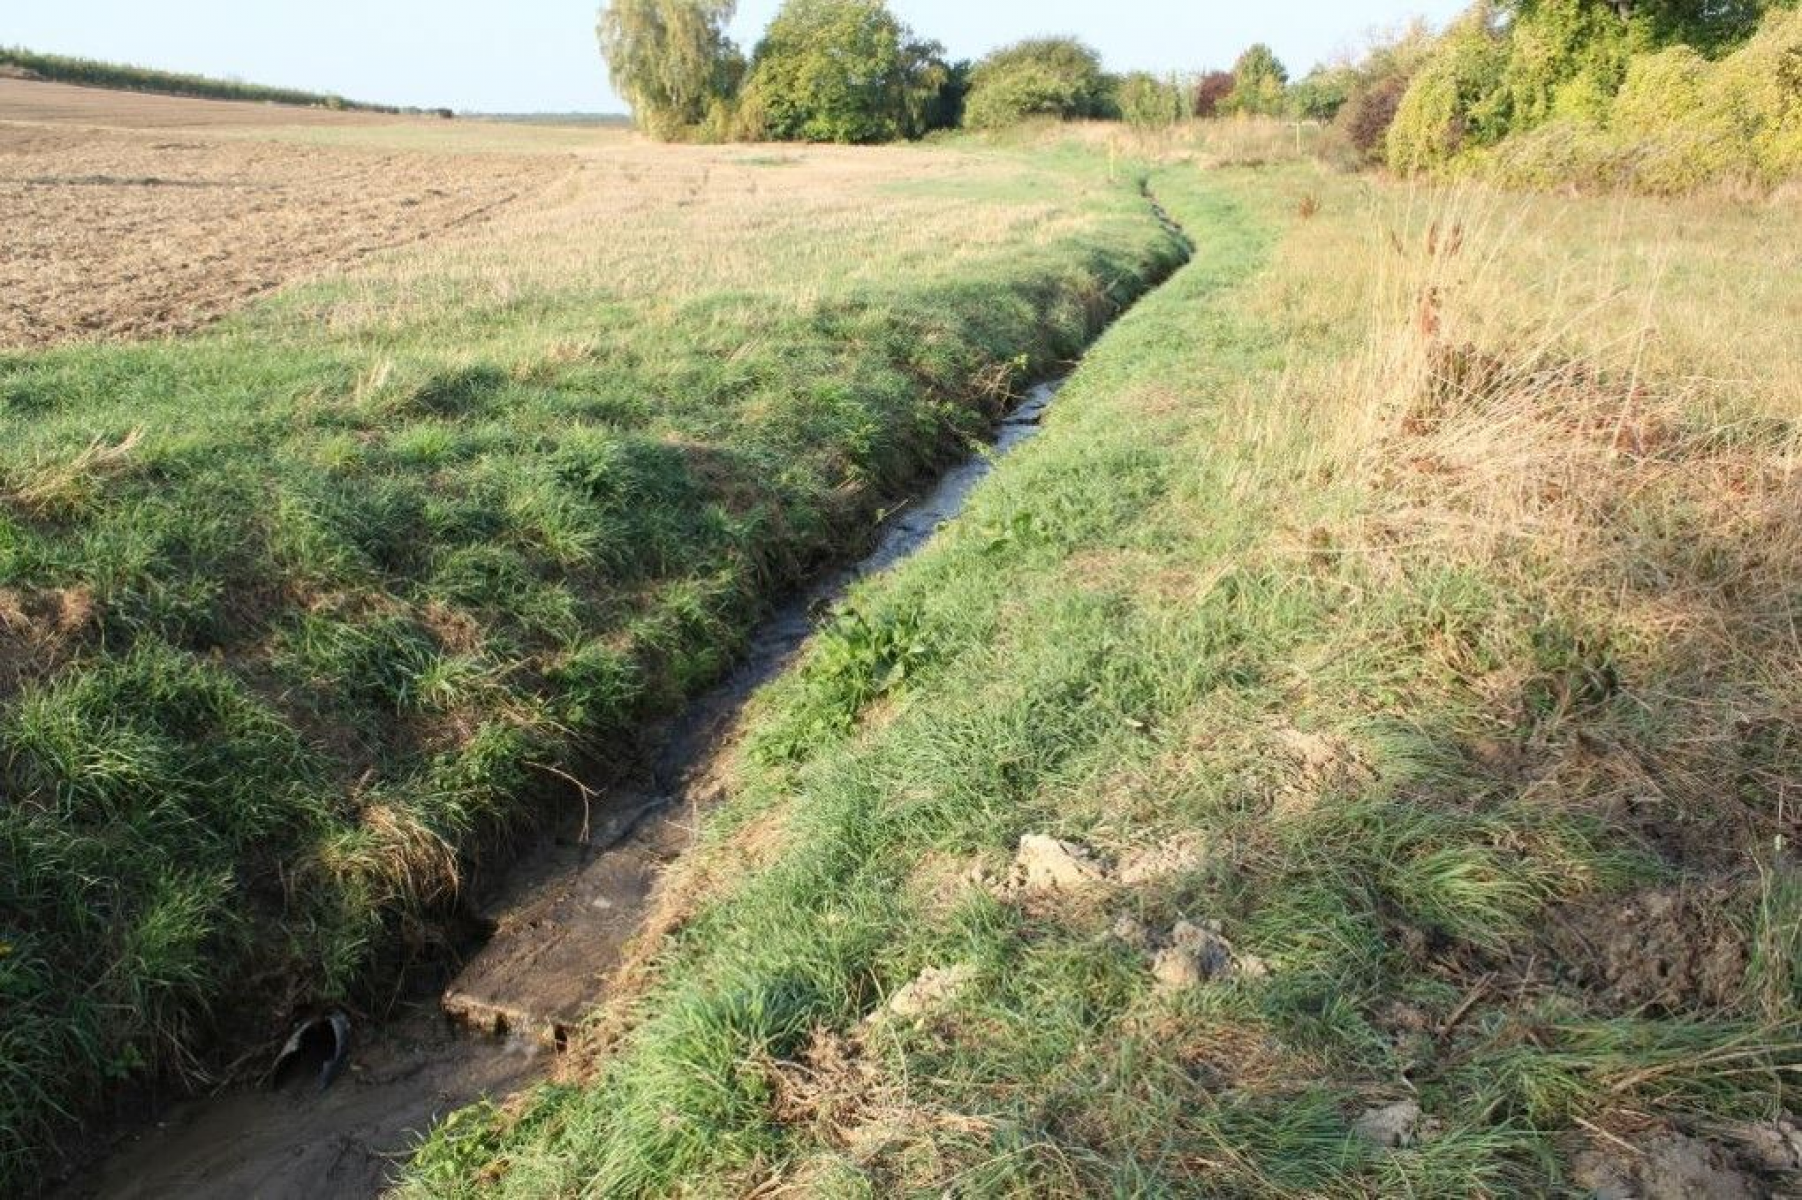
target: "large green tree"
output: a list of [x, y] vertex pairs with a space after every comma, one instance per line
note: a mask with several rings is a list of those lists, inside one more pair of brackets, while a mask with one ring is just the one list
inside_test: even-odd
[[1234, 89], [1226, 105], [1231, 111], [1251, 114], [1276, 115], [1285, 111], [1288, 71], [1269, 46], [1260, 43], [1252, 46], [1241, 55], [1234, 67]]
[[964, 123], [974, 128], [1002, 128], [1036, 115], [1072, 119], [1103, 116], [1110, 104], [1110, 83], [1103, 71], [1099, 54], [1081, 42], [1066, 38], [1043, 38], [1024, 41], [992, 53], [973, 70]]
[[675, 138], [707, 121], [719, 107], [729, 102], [743, 72], [743, 57], [724, 32], [736, 9], [736, 0], [611, 0], [601, 11], [596, 32], [615, 89], [631, 106], [635, 118], [645, 130], [661, 138]]
[[1148, 72], [1133, 72], [1121, 78], [1118, 89], [1118, 103], [1122, 119], [1136, 128], [1144, 130], [1166, 129], [1179, 123], [1189, 114], [1190, 100], [1186, 86], [1175, 77], [1161, 78]]
[[942, 94], [955, 81], [938, 43], [920, 40], [890, 12], [884, 0], [787, 0], [756, 50], [746, 94], [746, 109], [765, 135], [775, 139], [851, 143], [880, 142], [923, 135], [942, 111]]

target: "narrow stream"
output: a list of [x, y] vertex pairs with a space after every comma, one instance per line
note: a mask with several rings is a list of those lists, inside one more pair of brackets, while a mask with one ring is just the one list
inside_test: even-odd
[[651, 765], [638, 781], [597, 796], [579, 825], [523, 857], [485, 904], [495, 931], [437, 999], [404, 1006], [392, 1020], [358, 1038], [345, 1074], [328, 1090], [237, 1090], [176, 1105], [60, 1193], [67, 1197], [315, 1199], [376, 1196], [394, 1177], [420, 1134], [446, 1113], [486, 1096], [503, 1096], [546, 1076], [570, 1026], [606, 996], [607, 983], [648, 913], [655, 879], [692, 841], [696, 815], [717, 793], [716, 760], [749, 697], [790, 663], [813, 629], [813, 615], [860, 579], [888, 569], [918, 551], [965, 503], [994, 461], [1033, 436], [1059, 385], [1040, 384], [1001, 424], [991, 452], [975, 455], [943, 477], [929, 495], [884, 522], [875, 549], [857, 565], [826, 579], [785, 606], [757, 631], [739, 668], [670, 724]]

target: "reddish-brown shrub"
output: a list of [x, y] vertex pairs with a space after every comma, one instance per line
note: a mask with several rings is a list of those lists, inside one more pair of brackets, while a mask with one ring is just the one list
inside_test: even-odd
[[1221, 106], [1234, 90], [1236, 81], [1232, 72], [1216, 71], [1204, 75], [1197, 83], [1194, 92], [1194, 115], [1205, 119], [1218, 115]]
[[1380, 161], [1384, 155], [1385, 138], [1409, 84], [1408, 76], [1393, 75], [1380, 78], [1355, 89], [1337, 117], [1336, 126], [1364, 161]]

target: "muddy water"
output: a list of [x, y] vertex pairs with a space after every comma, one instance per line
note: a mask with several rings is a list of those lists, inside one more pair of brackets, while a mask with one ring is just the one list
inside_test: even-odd
[[945, 521], [956, 515], [997, 458], [1032, 436], [1058, 387], [1041, 384], [1001, 425], [991, 453], [973, 457], [944, 476], [931, 493], [883, 523], [875, 549], [861, 562], [794, 599], [758, 630], [739, 669], [669, 726], [658, 751], [634, 783], [608, 790], [516, 866], [482, 905], [494, 932], [439, 997], [415, 1003], [355, 1043], [349, 1068], [330, 1090], [241, 1090], [179, 1104], [108, 1156], [98, 1170], [63, 1189], [66, 1197], [314, 1199], [375, 1196], [391, 1181], [419, 1136], [444, 1114], [484, 1097], [504, 1095], [542, 1078], [569, 1026], [606, 996], [608, 980], [646, 916], [655, 879], [691, 842], [697, 813], [717, 794], [716, 760], [748, 698], [791, 661], [813, 628], [813, 615], [863, 577], [885, 570], [917, 551]]

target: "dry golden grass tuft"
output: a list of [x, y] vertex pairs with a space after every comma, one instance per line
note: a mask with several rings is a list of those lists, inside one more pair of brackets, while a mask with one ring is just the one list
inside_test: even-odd
[[98, 605], [92, 592], [85, 588], [18, 589], [0, 586], [0, 698], [9, 697], [29, 681], [47, 674], [74, 654], [83, 639], [94, 627]]
[[116, 441], [97, 437], [83, 450], [66, 461], [51, 460], [41, 463], [4, 497], [23, 510], [36, 516], [68, 516], [78, 511], [85, 503], [89, 490], [97, 479], [124, 469], [143, 438], [144, 428], [138, 425]]
[[356, 837], [326, 848], [321, 854], [321, 868], [330, 875], [361, 880], [367, 887], [393, 894], [395, 907], [410, 910], [440, 902], [457, 894], [462, 882], [460, 861], [454, 849], [414, 813], [389, 804], [373, 803], [362, 807]]

